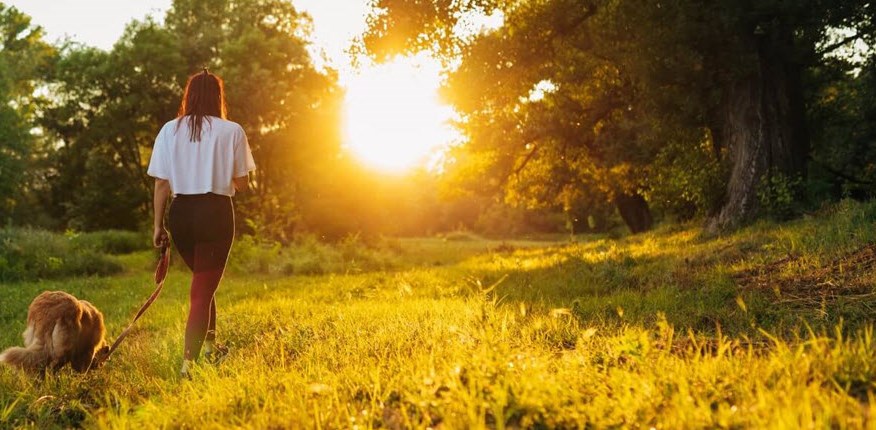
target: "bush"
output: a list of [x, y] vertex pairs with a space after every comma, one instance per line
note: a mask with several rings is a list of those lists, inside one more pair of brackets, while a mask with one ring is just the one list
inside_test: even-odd
[[764, 213], [768, 218], [780, 221], [791, 219], [800, 211], [799, 203], [799, 198], [801, 191], [802, 178], [798, 177], [790, 177], [777, 171], [771, 171], [761, 178], [757, 192], [758, 199]]
[[5, 228], [0, 231], [0, 282], [5, 282], [57, 278], [86, 275], [106, 275], [122, 272], [123, 266], [91, 247], [77, 244], [73, 237], [34, 229]]
[[151, 248], [151, 238], [144, 233], [118, 230], [101, 231], [84, 233], [66, 233], [77, 247], [84, 249], [90, 249], [97, 252], [116, 255], [121, 254], [126, 254], [138, 251], [147, 250]]
[[[729, 175], [729, 166], [721, 162], [714, 152], [711, 138], [706, 136], [688, 135], [680, 135], [669, 139], [658, 154], [649, 172], [653, 178], [646, 196], [655, 211], [664, 213], [680, 221], [685, 221], [714, 213], [722, 207], [726, 184], [726, 179]], [[699, 140], [697, 147], [691, 148], [690, 143]]]

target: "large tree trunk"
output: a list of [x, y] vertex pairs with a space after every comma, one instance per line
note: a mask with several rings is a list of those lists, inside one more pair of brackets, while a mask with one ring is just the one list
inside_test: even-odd
[[632, 194], [619, 193], [614, 197], [615, 204], [622, 218], [633, 234], [644, 232], [650, 230], [653, 224], [653, 219], [647, 202], [640, 194], [636, 193]]
[[731, 170], [727, 191], [726, 202], [718, 214], [707, 223], [707, 233], [714, 234], [733, 229], [750, 221], [759, 213], [759, 203], [757, 193], [759, 184], [767, 175], [778, 173], [791, 177], [804, 173], [806, 156], [808, 152], [808, 138], [806, 132], [801, 80], [801, 67], [795, 64], [790, 57], [793, 51], [793, 34], [789, 31], [775, 30], [763, 35], [752, 35], [750, 42], [754, 49], [752, 57], [758, 62], [750, 71], [727, 87], [721, 108], [717, 110], [719, 129], [714, 135], [722, 138], [721, 145], [727, 147]]

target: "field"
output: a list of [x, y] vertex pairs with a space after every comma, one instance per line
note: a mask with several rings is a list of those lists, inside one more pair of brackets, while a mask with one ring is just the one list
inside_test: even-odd
[[[244, 239], [234, 251], [234, 260], [218, 293], [220, 340], [232, 347], [230, 357], [218, 367], [198, 366], [191, 381], [178, 377], [189, 277], [175, 261], [163, 294], [107, 366], [83, 376], [65, 370], [40, 380], [0, 367], [0, 428], [13, 428], [515, 428], [863, 428], [875, 426], [876, 350], [872, 330], [876, 275], [876, 204], [843, 202], [788, 224], [761, 223], [723, 238], [702, 238], [699, 225], [664, 225], [651, 233], [616, 239], [583, 236], [552, 241], [491, 241], [461, 233], [443, 238], [389, 239], [370, 245], [354, 239], [333, 248], [309, 242], [287, 250]], [[118, 334], [151, 290], [152, 251], [140, 251], [106, 257], [124, 269], [116, 274], [13, 281], [0, 285], [0, 347], [19, 344], [29, 301], [42, 290], [62, 289], [94, 303], [105, 313], [111, 338]]]

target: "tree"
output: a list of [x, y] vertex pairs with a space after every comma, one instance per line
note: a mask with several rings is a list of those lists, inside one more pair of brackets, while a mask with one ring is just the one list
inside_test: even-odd
[[254, 174], [254, 193], [241, 199], [242, 218], [250, 218], [265, 234], [288, 240], [300, 218], [301, 193], [313, 186], [307, 181], [319, 175], [320, 170], [335, 159], [340, 147], [340, 103], [342, 99], [335, 72], [317, 70], [307, 50], [310, 18], [287, 1], [277, 0], [228, 0], [224, 1], [176, 0], [165, 21], [169, 30], [181, 40], [181, 53], [188, 61], [189, 70], [210, 66], [225, 79], [230, 117], [241, 124], [247, 132], [258, 169]]
[[150, 208], [151, 182], [144, 172], [154, 137], [161, 125], [174, 117], [181, 91], [180, 77], [185, 75], [184, 65], [173, 35], [152, 20], [130, 23], [122, 37], [110, 52], [72, 44], [65, 46], [55, 67], [50, 85], [53, 93], [52, 103], [44, 109], [41, 124], [58, 143], [50, 158], [52, 168], [45, 171], [51, 190], [49, 204], [54, 217], [65, 221], [66, 226], [82, 230], [109, 228], [136, 229], [143, 223]]
[[876, 108], [872, 102], [876, 96], [876, 59], [872, 58], [857, 65], [847, 59], [837, 58], [819, 66], [811, 75], [807, 83], [818, 90], [812, 92], [807, 103], [812, 124], [812, 137], [813, 183], [809, 186], [812, 199], [835, 199], [847, 197], [863, 199], [876, 197]]
[[[665, 142], [685, 138], [688, 150], [699, 150], [707, 140], [714, 149], [714, 157], [730, 165], [722, 207], [710, 221], [707, 229], [716, 232], [735, 227], [752, 219], [758, 212], [758, 185], [772, 174], [790, 178], [804, 174], [809, 147], [802, 81], [806, 69], [822, 62], [831, 49], [873, 33], [874, 4], [860, 1], [744, 2], [733, 1], [703, 2], [694, 0], [674, 2], [553, 0], [539, 1], [443, 1], [377, 0], [364, 45], [377, 56], [412, 50], [433, 49], [448, 58], [460, 58], [460, 67], [450, 75], [466, 74], [467, 67], [476, 70], [463, 96], [475, 102], [454, 102], [457, 107], [520, 113], [520, 104], [541, 81], [556, 85], [556, 93], [544, 99], [563, 99], [551, 113], [552, 121], [584, 125], [575, 137], [590, 154], [586, 164], [608, 168], [626, 163], [640, 176], [658, 154], [672, 147]], [[501, 28], [469, 39], [452, 31], [471, 13], [489, 13], [504, 12], [505, 25]], [[856, 33], [834, 44], [825, 44], [832, 29], [849, 26]], [[604, 146], [589, 144], [594, 134], [609, 141]], [[548, 135], [561, 143], [570, 141], [554, 130]], [[645, 180], [632, 189], [660, 186]]]
[[30, 132], [40, 100], [34, 93], [55, 54], [54, 49], [42, 40], [43, 34], [42, 29], [31, 25], [30, 18], [19, 11], [0, 2], [0, 197], [0, 223], [26, 218], [33, 209], [28, 207], [33, 196], [29, 189], [34, 183], [31, 173], [38, 152], [36, 146], [37, 140]]
[[51, 82], [54, 98], [43, 114], [42, 126], [60, 143], [53, 155], [54, 168], [44, 171], [53, 190], [52, 213], [76, 229], [136, 228], [148, 218], [152, 183], [145, 173], [155, 135], [162, 125], [175, 117], [185, 81], [189, 75], [207, 67], [225, 79], [230, 119], [240, 123], [247, 132], [258, 168], [253, 177], [254, 195], [242, 195], [238, 202], [238, 226], [244, 230], [258, 228], [262, 233], [281, 239], [291, 234], [299, 217], [299, 201], [309, 176], [335, 157], [339, 146], [339, 93], [334, 72], [316, 70], [306, 49], [309, 18], [284, 0], [236, 0], [220, 1], [175, 0], [163, 24], [150, 19], [132, 22], [110, 52], [74, 45], [64, 46]]

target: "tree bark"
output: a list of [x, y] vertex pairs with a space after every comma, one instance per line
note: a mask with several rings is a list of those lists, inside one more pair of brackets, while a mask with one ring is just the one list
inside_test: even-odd
[[706, 231], [710, 234], [716, 234], [736, 228], [754, 219], [759, 212], [758, 187], [764, 177], [776, 173], [793, 177], [804, 172], [808, 147], [801, 81], [802, 66], [796, 65], [791, 57], [793, 50], [793, 34], [789, 31], [776, 30], [766, 34], [749, 36], [756, 62], [751, 71], [728, 85], [716, 121], [720, 128], [713, 136], [721, 136], [723, 146], [727, 148], [731, 167], [725, 204], [716, 216], [708, 221]]
[[622, 218], [633, 234], [636, 234], [650, 230], [653, 224], [653, 219], [647, 201], [638, 193], [629, 194], [623, 193], [619, 193], [614, 197], [615, 204]]

